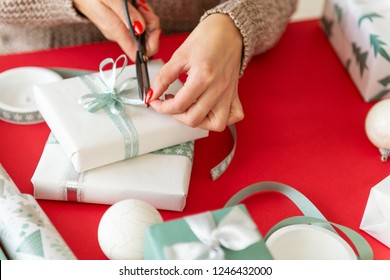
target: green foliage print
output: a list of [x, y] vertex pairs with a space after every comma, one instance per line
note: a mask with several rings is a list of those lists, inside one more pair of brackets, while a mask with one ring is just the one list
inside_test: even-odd
[[370, 20], [368, 21], [373, 22], [375, 18], [382, 18], [383, 16], [379, 14], [374, 12], [375, 13], [371, 13], [363, 15], [359, 18], [358, 24], [359, 28], [364, 20]]
[[334, 5], [335, 12], [337, 16], [338, 23], [341, 23], [343, 19], [343, 9], [337, 4]]
[[321, 19], [321, 24], [322, 28], [324, 31], [327, 37], [330, 38], [332, 37], [332, 33], [334, 24], [333, 20], [329, 19], [324, 16]]
[[363, 76], [365, 68], [366, 69], [368, 69], [367, 62], [368, 52], [362, 52], [360, 47], [357, 46], [356, 43], [352, 43], [353, 54], [354, 54], [357, 64], [359, 65], [360, 71], [361, 76]]
[[383, 46], [386, 46], [387, 44], [379, 39], [379, 36], [374, 34], [371, 34], [370, 37], [370, 42], [372, 47], [373, 45], [375, 57], [379, 54], [385, 59], [389, 62], [390, 62], [390, 57]]

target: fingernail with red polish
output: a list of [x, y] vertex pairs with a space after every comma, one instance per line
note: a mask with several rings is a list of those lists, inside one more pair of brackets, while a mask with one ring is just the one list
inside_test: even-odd
[[146, 0], [140, 0], [140, 2], [146, 4]]
[[150, 102], [153, 95], [153, 93], [154, 93], [152, 88], [150, 88], [146, 94], [145, 103], [145, 104], [149, 105]]
[[140, 7], [144, 9], [145, 11], [149, 12], [150, 10], [146, 5], [142, 4], [140, 4]]
[[141, 23], [142, 22], [136, 21], [133, 24], [133, 28], [136, 35], [140, 35], [143, 31], [143, 27]]

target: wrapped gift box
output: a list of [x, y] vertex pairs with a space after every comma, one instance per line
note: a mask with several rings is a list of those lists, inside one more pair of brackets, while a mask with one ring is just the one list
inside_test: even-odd
[[364, 100], [368, 102], [390, 97], [390, 32], [388, 32], [390, 24], [390, 1], [386, 0], [326, 0], [322, 18], [322, 27], [327, 35], [330, 42], [343, 64], [346, 68]]
[[34, 197], [39, 199], [73, 201], [89, 203], [107, 204], [111, 205], [124, 199], [131, 198], [146, 201], [158, 209], [182, 211], [185, 205], [191, 173], [194, 143], [191, 141], [134, 158], [114, 163], [80, 173], [74, 170], [73, 166], [58, 143], [56, 138], [51, 134], [46, 144], [40, 160], [31, 181], [34, 187]]
[[166, 259], [231, 259], [229, 260], [238, 259], [246, 260], [253, 259], [273, 259], [254, 223], [250, 217], [244, 205], [239, 205], [194, 215], [179, 219], [169, 221], [164, 223], [152, 225], [147, 228], [144, 241], [144, 258], [149, 260]]
[[361, 221], [360, 228], [390, 248], [390, 175], [376, 185], [371, 189], [364, 213]]
[[[108, 70], [88, 75], [66, 79], [53, 83], [35, 86], [34, 91], [37, 105], [40, 112], [53, 133], [55, 134], [65, 153], [72, 163], [76, 171], [81, 172], [126, 159], [207, 136], [208, 131], [197, 128], [192, 128], [179, 122], [169, 115], [163, 115], [146, 106], [124, 105], [123, 111], [119, 110], [115, 100], [107, 101], [106, 97], [111, 97], [111, 91], [118, 97], [123, 93], [129, 93], [129, 97], [124, 95], [122, 100], [137, 100], [133, 97], [138, 95], [135, 79], [132, 83], [129, 79], [136, 76], [134, 65], [124, 67], [123, 72], [114, 65], [113, 70]], [[163, 64], [161, 60], [148, 62], [149, 74], [151, 81]], [[101, 102], [108, 101], [108, 105], [93, 113], [87, 111], [88, 107], [85, 101], [92, 99], [91, 94], [95, 94], [95, 100], [90, 100], [98, 110]], [[175, 94], [182, 86], [179, 81], [175, 81], [166, 92]], [[106, 85], [112, 83], [111, 77], [116, 78], [114, 89]], [[128, 83], [129, 88], [121, 88]]]

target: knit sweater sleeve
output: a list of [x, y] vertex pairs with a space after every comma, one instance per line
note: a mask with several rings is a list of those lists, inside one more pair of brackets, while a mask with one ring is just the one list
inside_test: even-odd
[[0, 0], [0, 23], [34, 27], [52, 27], [64, 24], [89, 22], [86, 18], [79, 14], [73, 5], [72, 0]]
[[261, 53], [272, 47], [279, 39], [284, 31], [292, 13], [295, 11], [297, 0], [230, 0], [228, 1], [221, 1], [222, 3], [214, 8], [209, 10], [202, 16], [201, 21], [208, 16], [215, 13], [223, 13], [229, 15], [241, 33], [243, 40], [244, 49], [241, 70], [241, 75], [247, 64], [253, 55]]

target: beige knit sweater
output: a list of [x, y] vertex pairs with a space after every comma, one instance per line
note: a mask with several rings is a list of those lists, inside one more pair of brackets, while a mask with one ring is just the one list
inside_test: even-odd
[[[273, 46], [281, 36], [289, 20], [290, 16], [295, 9], [297, 0], [232, 0], [228, 1], [210, 0], [148, 0], [149, 4], [153, 7], [156, 13], [160, 17], [161, 25], [165, 34], [191, 31], [196, 26], [200, 20], [213, 13], [224, 13], [230, 15], [243, 36], [244, 48], [243, 69], [253, 55], [263, 52]], [[14, 53], [94, 42], [105, 40], [101, 33], [84, 17], [75, 10], [71, 0], [0, 0], [0, 54]]]

